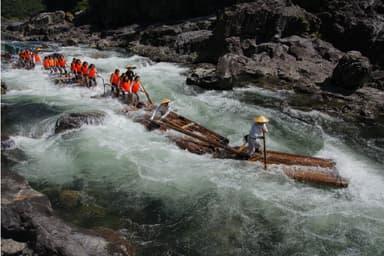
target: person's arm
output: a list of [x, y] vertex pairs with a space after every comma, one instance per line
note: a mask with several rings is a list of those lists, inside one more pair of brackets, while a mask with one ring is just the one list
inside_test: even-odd
[[163, 119], [168, 116], [171, 111], [171, 110], [170, 106], [169, 106], [166, 113], [160, 117], [162, 118], [160, 119]]
[[262, 128], [265, 133], [268, 133], [268, 130], [266, 124], [264, 123]]
[[150, 119], [150, 120], [154, 120], [154, 118], [156, 115], [159, 109], [159, 105], [154, 111]]

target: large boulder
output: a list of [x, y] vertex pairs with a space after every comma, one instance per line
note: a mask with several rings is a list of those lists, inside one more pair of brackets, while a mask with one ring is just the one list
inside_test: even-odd
[[301, 84], [307, 86], [314, 86], [321, 83], [332, 74], [332, 72], [342, 54], [330, 44], [318, 39], [310, 39], [297, 36], [292, 36], [281, 39], [276, 42], [269, 42], [257, 44], [253, 39], [246, 39], [242, 41], [239, 37], [233, 37], [227, 38], [229, 53], [225, 54], [219, 58], [216, 68], [216, 72], [211, 71], [212, 68], [200, 67], [196, 68], [188, 77], [188, 84], [196, 84], [204, 88], [217, 89], [230, 89], [236, 86], [240, 86], [247, 85], [253, 82], [268, 81], [275, 83], [278, 82], [294, 84]]
[[4, 81], [1, 81], [1, 95], [7, 94], [6, 93], [8, 89], [8, 88]]
[[335, 86], [343, 88], [349, 90], [354, 90], [362, 87], [366, 82], [370, 80], [371, 76], [371, 68], [370, 63], [367, 57], [363, 56], [360, 52], [354, 51], [350, 51], [343, 56], [339, 61], [333, 72], [332, 77], [332, 81]]
[[320, 24], [319, 19], [298, 6], [291, 5], [289, 1], [281, 0], [275, 0], [269, 1], [259, 0], [248, 3], [238, 4], [227, 8], [219, 13], [214, 32], [214, 40], [217, 46], [216, 54], [221, 55], [226, 50], [218, 46], [223, 45], [226, 38], [236, 36], [243, 38], [253, 38], [258, 43], [270, 41], [277, 35], [283, 37], [293, 35], [304, 35], [318, 31]]
[[97, 125], [102, 123], [103, 122], [105, 117], [105, 113], [101, 112], [83, 112], [79, 113], [69, 113], [65, 114], [59, 118], [56, 122], [55, 129], [55, 133], [57, 134], [67, 130], [75, 129], [79, 128], [84, 125]]
[[12, 239], [1, 239], [1, 255], [4, 256], [9, 256], [24, 255], [28, 255], [26, 251], [27, 247], [27, 244], [25, 243], [16, 241]]
[[295, 0], [291, 0], [296, 4], [317, 15], [321, 20], [321, 26], [320, 31], [322, 38], [330, 42], [343, 51], [356, 50], [360, 51], [365, 55], [369, 57], [372, 63], [376, 64], [384, 65], [384, 54], [381, 53], [384, 51], [384, 1], [380, 0], [351, 0], [347, 1], [343, 0], [321, 1]]
[[2, 135], [1, 138], [1, 149], [2, 151], [7, 150], [11, 150], [16, 148], [16, 144], [13, 139], [12, 139], [8, 136], [6, 135]]
[[[22, 176], [4, 169], [2, 169], [1, 176], [1, 237], [27, 243], [29, 248], [33, 251], [25, 255], [64, 255], [68, 256], [107, 255], [134, 255], [134, 250], [131, 246], [127, 248], [128, 241], [119, 237], [120, 241], [113, 240], [109, 237], [97, 233], [90, 230], [82, 231], [68, 225], [53, 215], [53, 211], [50, 203], [47, 197], [31, 188], [28, 183]], [[24, 243], [16, 243], [10, 240], [6, 241], [8, 252], [24, 251], [26, 246]], [[122, 248], [116, 253], [108, 251], [112, 245]]]
[[35, 16], [30, 19], [29, 24], [36, 26], [47, 26], [61, 24], [65, 22], [66, 15], [64, 11], [58, 11], [54, 12], [47, 12], [41, 13]]
[[201, 63], [196, 66], [188, 76], [186, 82], [189, 85], [196, 85], [202, 88], [207, 89], [219, 89], [219, 78], [216, 73], [216, 66], [212, 64], [208, 63]]

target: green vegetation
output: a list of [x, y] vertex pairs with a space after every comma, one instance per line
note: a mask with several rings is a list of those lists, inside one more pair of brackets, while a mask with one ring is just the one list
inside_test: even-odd
[[2, 0], [1, 3], [1, 15], [2, 17], [11, 18], [24, 18], [44, 10], [45, 6], [43, 5], [42, 0]]
[[88, 8], [88, 0], [27, 0], [2, 0], [1, 2], [2, 6], [1, 11], [1, 16], [7, 18], [25, 18], [40, 12], [43, 11], [51, 11], [62, 10], [67, 11], [84, 10]]
[[80, 0], [64, 0], [66, 1], [60, 0], [43, 0], [43, 2], [45, 5], [48, 11], [62, 10], [65, 11], [73, 11], [80, 2], [86, 2], [88, 1]]

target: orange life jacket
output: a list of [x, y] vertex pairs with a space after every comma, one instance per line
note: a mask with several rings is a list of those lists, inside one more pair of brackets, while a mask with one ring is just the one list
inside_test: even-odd
[[43, 65], [45, 68], [49, 68], [50, 66], [49, 60], [48, 59], [44, 59], [43, 64]]
[[77, 73], [81, 73], [82, 63], [80, 62], [81, 63], [77, 63], [76, 66], [76, 71]]
[[35, 54], [34, 57], [35, 63], [40, 63], [41, 61], [40, 56], [37, 54]]
[[88, 65], [83, 65], [81, 69], [82, 74], [86, 76], [88, 72]]
[[94, 78], [96, 76], [96, 72], [97, 72], [95, 67], [94, 67], [90, 69], [88, 75], [89, 78]]
[[110, 79], [111, 84], [113, 84], [117, 85], [119, 81], [119, 75], [115, 73], [112, 73]]
[[66, 64], [66, 60], [63, 58], [59, 60], [59, 66], [63, 68], [64, 68]]
[[71, 71], [74, 73], [76, 70], [76, 64], [77, 63], [73, 62], [71, 64]]
[[31, 55], [29, 51], [26, 51], [24, 56], [26, 57], [24, 58], [30, 59]]
[[125, 92], [129, 92], [130, 86], [130, 81], [123, 81], [121, 84], [121, 86]]
[[47, 61], [49, 61], [49, 67], [54, 67], [55, 66], [55, 62], [53, 58], [51, 58]]
[[137, 93], [139, 91], [140, 87], [140, 82], [138, 81], [136, 82], [134, 82], [133, 86], [132, 84], [132, 89], [131, 89], [133, 93]]

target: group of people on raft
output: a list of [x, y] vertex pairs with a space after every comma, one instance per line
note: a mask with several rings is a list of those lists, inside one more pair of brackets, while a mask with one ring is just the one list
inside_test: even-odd
[[49, 70], [52, 74], [53, 73], [67, 74], [67, 69], [66, 71], [67, 63], [65, 58], [63, 55], [55, 53], [44, 57], [43, 62], [43, 66], [45, 70]]
[[88, 61], [83, 61], [83, 62], [79, 59], [73, 58], [71, 64], [71, 72], [74, 76], [74, 80], [78, 82], [80, 84], [88, 87], [92, 87], [97, 85], [96, 77], [97, 75], [97, 70], [95, 65], [93, 64], [88, 65]]
[[119, 69], [117, 69], [111, 74], [109, 79], [111, 86], [111, 95], [114, 97], [123, 97], [124, 101], [134, 106], [138, 104], [140, 99], [138, 94], [140, 91], [145, 93], [144, 87], [142, 85], [140, 80], [140, 76], [136, 73], [136, 75], [133, 71], [134, 67], [127, 65], [126, 68], [126, 72], [121, 74]]
[[[139, 102], [139, 91], [145, 92], [138, 75], [133, 72], [134, 67], [127, 65], [125, 73], [120, 73], [120, 69], [116, 69], [110, 76], [111, 92], [112, 97], [122, 97], [124, 101], [136, 107]], [[244, 136], [244, 138], [249, 147], [247, 154], [243, 157], [247, 158], [251, 157], [256, 152], [261, 152], [261, 145], [260, 140], [263, 139], [268, 130], [266, 125], [269, 121], [266, 117], [262, 116], [255, 117], [248, 135]], [[74, 77], [79, 83], [89, 87], [96, 86], [96, 79], [97, 71], [95, 65], [91, 63], [88, 67], [88, 62], [83, 62], [79, 59], [73, 58], [70, 68]], [[54, 54], [44, 57], [43, 65], [45, 69], [55, 73], [68, 74], [66, 61], [64, 56], [60, 54]], [[167, 98], [164, 98], [154, 111], [150, 119], [153, 120], [160, 120], [166, 118], [171, 111], [171, 100]], [[36, 52], [32, 52], [28, 49], [20, 53], [19, 56], [20, 60], [25, 63], [38, 63], [41, 61], [38, 52], [42, 49], [38, 48]]]
[[18, 55], [19, 57], [18, 65], [19, 65], [24, 68], [29, 69], [30, 69], [34, 68], [36, 64], [41, 63], [41, 59], [39, 53], [41, 50], [41, 48], [36, 48], [36, 50], [35, 51], [31, 51], [30, 49], [21, 50]]

